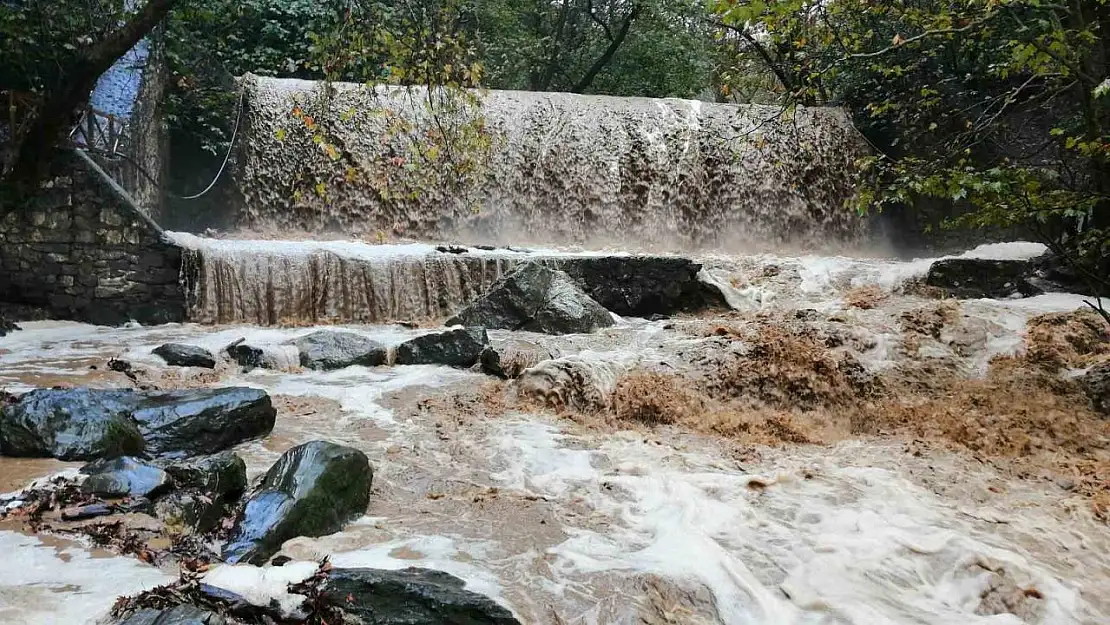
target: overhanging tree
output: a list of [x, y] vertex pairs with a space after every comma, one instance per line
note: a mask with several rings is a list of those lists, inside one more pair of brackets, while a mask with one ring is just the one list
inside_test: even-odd
[[150, 0], [135, 8], [126, 8], [130, 3], [96, 0], [89, 2], [70, 0], [61, 2], [38, 2], [0, 5], [0, 31], [5, 42], [5, 59], [0, 75], [4, 76], [6, 90], [25, 89], [34, 96], [22, 123], [10, 129], [8, 159], [3, 165], [3, 181], [15, 195], [22, 195], [34, 189], [45, 174], [51, 153], [73, 121], [77, 109], [87, 100], [99, 77], [150, 32], [176, 4], [178, 0]]

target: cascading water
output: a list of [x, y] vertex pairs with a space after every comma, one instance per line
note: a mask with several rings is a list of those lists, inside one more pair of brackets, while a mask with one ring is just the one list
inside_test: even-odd
[[348, 322], [381, 323], [396, 321], [423, 321], [447, 317], [487, 290], [515, 261], [510, 256], [437, 253], [434, 247], [426, 245], [377, 246], [351, 242], [242, 241], [208, 239], [182, 233], [170, 233], [172, 239], [187, 250], [183, 272], [189, 299], [189, 319], [204, 323], [246, 322], [262, 325]]
[[[361, 233], [457, 239], [475, 243], [560, 245], [567, 244], [636, 246], [660, 250], [715, 248], [733, 251], [786, 244], [831, 246], [858, 241], [866, 232], [865, 220], [843, 207], [852, 192], [856, 159], [864, 153], [862, 141], [842, 110], [801, 108], [787, 116], [779, 107], [719, 105], [694, 101], [501, 91], [482, 92], [480, 114], [494, 145], [476, 187], [461, 193], [422, 182], [422, 174], [429, 165], [390, 138], [385, 119], [421, 120], [424, 92], [373, 90], [350, 84], [333, 85], [326, 109], [319, 103], [324, 87], [314, 82], [250, 77], [245, 80], [247, 129], [235, 176], [242, 200], [237, 223], [248, 230]], [[419, 190], [412, 198], [382, 192], [376, 177], [394, 175], [371, 164], [393, 159], [397, 172]], [[339, 150], [327, 156], [303, 132], [307, 112]]]

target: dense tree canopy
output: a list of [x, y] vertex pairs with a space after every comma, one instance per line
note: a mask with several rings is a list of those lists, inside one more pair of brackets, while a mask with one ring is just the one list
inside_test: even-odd
[[1104, 0], [1077, 0], [1061, 4], [1032, 0], [973, 0], [959, 4], [933, 0], [839, 0], [827, 3], [721, 0], [714, 5], [726, 28], [745, 40], [745, 53], [777, 78], [784, 105], [832, 103], [848, 107], [877, 150], [866, 162], [857, 207], [900, 207], [924, 200], [941, 199], [971, 209], [961, 220], [966, 225], [1018, 225], [1030, 230], [1070, 257], [1094, 289], [1105, 290], [1110, 269], [1110, 90], [1108, 51], [1103, 41], [1110, 24], [1110, 8]]

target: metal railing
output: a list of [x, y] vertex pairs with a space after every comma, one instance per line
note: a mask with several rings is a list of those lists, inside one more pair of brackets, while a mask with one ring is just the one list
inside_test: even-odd
[[73, 128], [69, 135], [70, 147], [91, 151], [107, 156], [126, 155], [129, 141], [128, 126], [127, 121], [111, 114], [107, 114], [87, 106], [82, 112], [78, 122]]

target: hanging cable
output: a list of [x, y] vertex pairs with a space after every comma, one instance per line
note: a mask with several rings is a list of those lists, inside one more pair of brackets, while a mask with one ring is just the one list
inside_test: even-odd
[[200, 198], [211, 190], [217, 183], [226, 168], [233, 150], [239, 128], [246, 89], [241, 89], [237, 107], [237, 114], [232, 136], [231, 137], [226, 155], [220, 168], [211, 182], [205, 189], [195, 195], [178, 197], [179, 200], [192, 200]]

